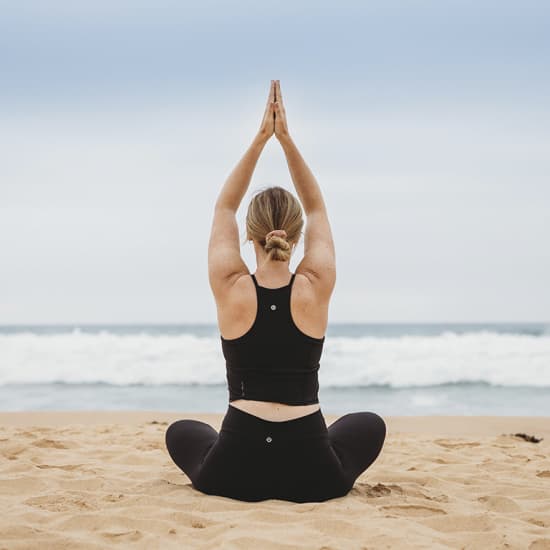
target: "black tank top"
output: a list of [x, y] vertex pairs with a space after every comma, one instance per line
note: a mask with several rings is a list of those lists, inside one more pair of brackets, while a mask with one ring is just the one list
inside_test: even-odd
[[258, 307], [253, 325], [245, 334], [237, 338], [225, 339], [220, 335], [223, 353], [225, 358], [230, 402], [239, 399], [277, 402], [292, 405], [304, 405], [318, 403], [318, 371], [325, 337], [315, 338], [304, 333], [295, 325], [290, 312], [290, 299], [292, 287], [295, 277], [294, 272], [288, 285], [273, 289], [259, 286], [254, 274], [251, 275], [255, 285]]

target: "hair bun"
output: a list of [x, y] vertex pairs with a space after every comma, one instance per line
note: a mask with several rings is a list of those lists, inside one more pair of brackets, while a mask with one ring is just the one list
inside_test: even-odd
[[290, 250], [290, 244], [284, 238], [277, 236], [273, 236], [267, 240], [264, 249], [268, 251], [276, 248], [285, 251]]
[[266, 234], [265, 239], [265, 245], [264, 249], [268, 252], [274, 249], [278, 249], [284, 251], [290, 250], [290, 244], [286, 241], [287, 234], [285, 230], [281, 229], [276, 229]]
[[283, 229], [277, 229], [267, 233], [265, 237], [266, 242], [274, 236], [280, 237], [286, 239], [287, 235], [286, 231]]

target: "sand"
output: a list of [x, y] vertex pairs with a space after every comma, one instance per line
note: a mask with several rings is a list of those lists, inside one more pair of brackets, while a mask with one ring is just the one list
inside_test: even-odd
[[[550, 417], [386, 417], [388, 431], [385, 446], [378, 459], [357, 481], [351, 492], [345, 497], [322, 503], [298, 504], [274, 500], [251, 504], [202, 494], [192, 488], [188, 479], [172, 462], [164, 447], [164, 432], [168, 423], [180, 418], [204, 419], [218, 429], [222, 415], [146, 412], [34, 412], [0, 413], [0, 549], [129, 548], [163, 549], [178, 548], [280, 549], [477, 548], [550, 549]], [[509, 434], [520, 432], [544, 438], [537, 444]], [[329, 424], [337, 417], [325, 415]]]

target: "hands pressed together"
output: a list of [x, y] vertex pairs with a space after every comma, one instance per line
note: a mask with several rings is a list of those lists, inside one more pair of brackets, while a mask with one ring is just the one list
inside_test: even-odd
[[261, 125], [258, 134], [260, 138], [266, 141], [274, 134], [279, 141], [288, 137], [289, 135], [286, 117], [280, 86], [280, 80], [271, 80], [270, 90], [266, 107]]

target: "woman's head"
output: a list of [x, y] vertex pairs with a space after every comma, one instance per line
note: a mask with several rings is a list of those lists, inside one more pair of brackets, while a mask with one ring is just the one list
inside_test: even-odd
[[[304, 224], [301, 205], [297, 199], [290, 192], [279, 186], [275, 186], [261, 190], [253, 196], [249, 205], [246, 217], [246, 226], [247, 240], [252, 239], [262, 247], [270, 259], [276, 261], [289, 261], [293, 245], [297, 244]], [[280, 232], [273, 230], [284, 230], [286, 237]]]

